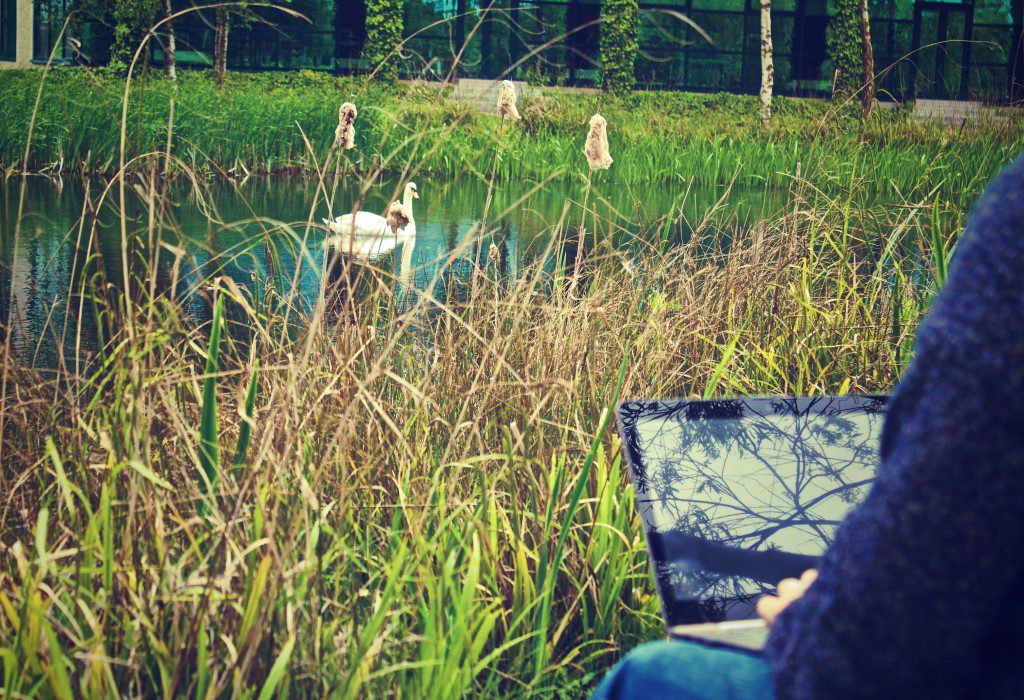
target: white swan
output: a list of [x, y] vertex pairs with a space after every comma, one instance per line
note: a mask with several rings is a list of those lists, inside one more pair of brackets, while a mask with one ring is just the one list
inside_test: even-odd
[[[323, 218], [324, 224], [336, 235], [328, 239], [329, 244], [336, 245], [348, 246], [352, 244], [359, 248], [358, 236], [370, 236], [377, 237], [401, 235], [408, 236], [414, 236], [416, 232], [413, 210], [412, 200], [419, 197], [416, 184], [411, 182], [406, 185], [404, 192], [403, 204], [409, 215], [409, 222], [407, 226], [397, 232], [391, 230], [384, 216], [365, 211], [339, 216], [333, 222]], [[353, 236], [357, 237], [355, 241], [350, 240]]]

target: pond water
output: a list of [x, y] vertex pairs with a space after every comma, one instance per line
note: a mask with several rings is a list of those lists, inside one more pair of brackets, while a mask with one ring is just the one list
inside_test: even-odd
[[[199, 321], [208, 315], [208, 304], [198, 292], [204, 279], [225, 274], [258, 296], [260, 284], [273, 274], [290, 288], [295, 279], [299, 306], [315, 303], [320, 287], [321, 263], [326, 248], [324, 231], [306, 227], [318, 185], [306, 178], [252, 178], [241, 184], [221, 180], [198, 189], [180, 184], [171, 188], [165, 199], [167, 226], [160, 230], [161, 247], [149, 238], [141, 181], [132, 182], [126, 197], [129, 249], [132, 260], [147, 260], [158, 246], [161, 257], [153, 283], [161, 292], [173, 287]], [[13, 308], [12, 341], [21, 359], [49, 368], [57, 362], [57, 347], [73, 348], [80, 296], [69, 303], [69, 291], [80, 289], [87, 256], [94, 253], [110, 284], [119, 285], [123, 281], [122, 236], [115, 189], [98, 205], [107, 182], [55, 181], [31, 176], [26, 182], [17, 249], [14, 240], [22, 181], [14, 177], [3, 183], [0, 209], [0, 323], [6, 324]], [[375, 246], [373, 264], [392, 273], [407, 291], [438, 284], [439, 265], [444, 261], [450, 278], [437, 295], [449, 294], [460, 285], [458, 267], [450, 264], [450, 254], [458, 249], [465, 258], [486, 254], [496, 245], [500, 273], [513, 277], [525, 262], [544, 252], [555, 229], [574, 229], [579, 223], [584, 187], [578, 183], [498, 182], [494, 188], [487, 235], [476, 245], [464, 245], [483, 213], [488, 193], [487, 183], [470, 176], [448, 180], [418, 178], [419, 197], [414, 203], [417, 236]], [[709, 211], [717, 210], [716, 220], [734, 232], [783, 209], [787, 193], [768, 190], [730, 190], [713, 187], [664, 187], [640, 192], [594, 185], [588, 202], [596, 212], [599, 235], [613, 235], [618, 246], [635, 246], [639, 240], [665, 237], [672, 243], [686, 238]], [[400, 184], [394, 179], [367, 189], [360, 208], [382, 213]], [[97, 340], [94, 320], [82, 312], [80, 350], [94, 350]], [[333, 214], [347, 213], [359, 196], [358, 187], [339, 188]], [[322, 197], [312, 216], [315, 223], [329, 214]], [[661, 225], [667, 215], [676, 222], [668, 229]], [[181, 252], [177, 269], [171, 269], [176, 250]]]

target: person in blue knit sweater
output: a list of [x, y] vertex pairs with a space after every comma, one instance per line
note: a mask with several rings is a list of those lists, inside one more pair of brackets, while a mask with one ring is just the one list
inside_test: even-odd
[[1024, 162], [1021, 158], [998, 175], [975, 206], [955, 254], [945, 286], [918, 331], [914, 357], [893, 396], [882, 432], [878, 478], [864, 502], [848, 516], [816, 571], [780, 584], [776, 595], [762, 598], [757, 609], [772, 628], [763, 656], [678, 641], [662, 641], [643, 646], [628, 654], [597, 688], [594, 698], [761, 699], [1024, 698], [1024, 307]]

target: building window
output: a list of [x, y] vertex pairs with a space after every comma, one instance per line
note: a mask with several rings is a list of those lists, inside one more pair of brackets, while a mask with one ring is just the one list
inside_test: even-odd
[[[49, 59], [57, 38], [60, 34], [67, 15], [67, 0], [34, 0], [33, 5], [33, 24], [34, 28], [33, 51], [32, 61], [40, 63], [45, 62]], [[55, 62], [60, 63], [64, 62], [65, 56], [65, 47], [61, 47], [53, 56]]]
[[17, 0], [0, 0], [0, 61], [14, 61], [16, 57], [17, 26], [16, 26]]

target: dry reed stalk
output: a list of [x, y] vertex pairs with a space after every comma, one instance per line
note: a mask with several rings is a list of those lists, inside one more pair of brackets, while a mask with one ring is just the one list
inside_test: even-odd
[[386, 211], [385, 218], [392, 233], [397, 233], [400, 229], [404, 229], [410, 222], [410, 217], [409, 212], [403, 204], [396, 201], [391, 204]]
[[335, 147], [345, 150], [351, 149], [355, 146], [354, 138], [355, 140], [354, 122], [358, 113], [355, 105], [350, 102], [344, 102], [339, 109], [339, 113], [338, 124], [335, 131]]
[[[354, 122], [358, 115], [358, 110], [352, 102], [345, 102], [340, 106], [338, 116], [338, 124], [335, 131], [335, 139], [331, 150], [338, 150], [336, 157], [332, 184], [330, 194], [327, 198], [328, 219], [332, 219], [334, 215], [334, 204], [339, 185], [346, 178], [348, 163], [345, 159], [345, 171], [342, 170], [343, 151], [352, 149], [355, 144], [355, 137]], [[339, 251], [335, 251], [331, 256], [331, 260], [325, 259], [322, 272], [326, 272], [328, 266], [348, 265], [348, 262], [340, 259]], [[327, 163], [329, 168], [330, 153], [329, 152]], [[332, 294], [332, 300], [336, 293], [336, 289]]]
[[589, 130], [584, 150], [591, 170], [608, 169], [613, 162], [609, 152], [609, 146], [607, 136], [607, 121], [597, 112], [589, 121]]
[[[483, 214], [480, 224], [479, 232], [481, 236], [485, 233], [488, 214], [493, 200], [493, 186], [496, 174], [496, 167], [501, 147], [505, 121], [507, 117], [513, 120], [519, 120], [520, 117], [516, 107], [516, 96], [514, 84], [510, 80], [505, 80], [500, 84], [497, 105], [501, 117], [491, 172], [488, 182], [488, 190]], [[479, 248], [478, 246], [475, 264], [479, 267]]]
[[505, 80], [500, 83], [497, 105], [499, 113], [503, 118], [507, 117], [513, 120], [519, 120], [520, 116], [517, 109], [516, 102], [517, 100], [514, 83], [509, 80]]
[[[585, 230], [585, 220], [593, 171], [599, 169], [608, 169], [614, 160], [610, 157], [607, 135], [607, 121], [598, 112], [593, 115], [589, 121], [589, 129], [584, 148], [584, 152], [587, 158], [589, 167], [580, 226], [578, 230], [578, 247], [574, 272], [574, 285], [579, 276], [583, 247], [583, 242]], [[595, 225], [594, 238], [595, 250], [597, 245], [597, 231]]]
[[[345, 102], [339, 107], [338, 122], [335, 132], [335, 138], [332, 148], [338, 151], [335, 163], [331, 191], [327, 201], [328, 209], [328, 218], [332, 218], [334, 214], [334, 203], [340, 181], [344, 180], [345, 174], [342, 170], [342, 151], [352, 149], [355, 144], [355, 137], [354, 122], [358, 114], [357, 108], [350, 102]], [[327, 166], [329, 168], [330, 152], [327, 158]]]

